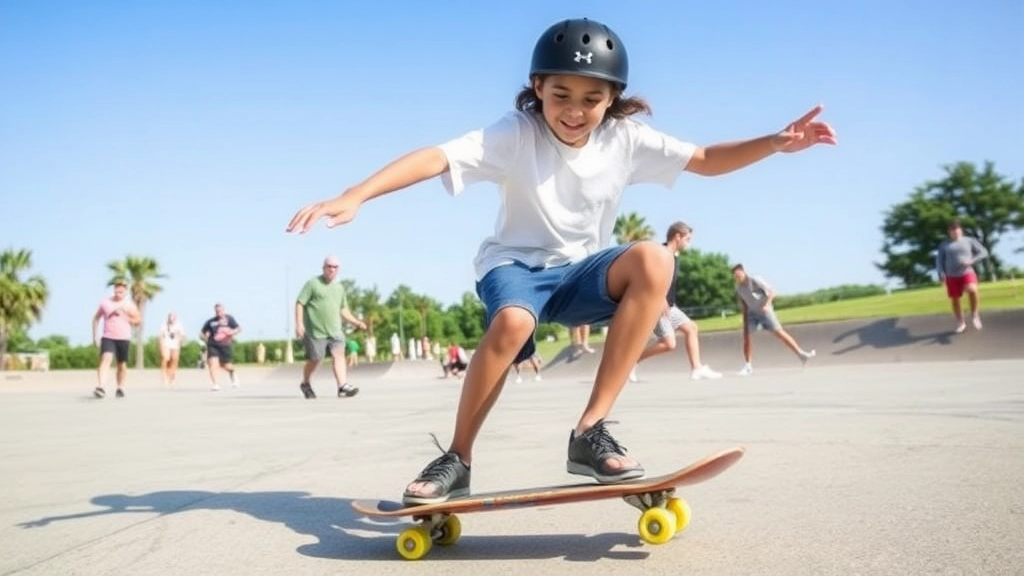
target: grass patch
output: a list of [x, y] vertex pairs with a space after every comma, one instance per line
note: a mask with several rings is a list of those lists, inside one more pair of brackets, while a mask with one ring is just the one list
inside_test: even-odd
[[[794, 324], [867, 318], [898, 317], [950, 313], [949, 301], [942, 287], [935, 286], [899, 291], [888, 294], [778, 310], [777, 315], [783, 324]], [[980, 283], [981, 308], [982, 312], [994, 310], [1024, 308], [1024, 279]], [[698, 321], [701, 331], [706, 332], [738, 329], [741, 325], [741, 318], [737, 313], [723, 318], [706, 318]], [[568, 344], [568, 339], [553, 342], [538, 342], [538, 350], [545, 361], [549, 361]], [[604, 338], [599, 329], [591, 333], [591, 342], [602, 342]], [[962, 302], [967, 307], [966, 295]]]

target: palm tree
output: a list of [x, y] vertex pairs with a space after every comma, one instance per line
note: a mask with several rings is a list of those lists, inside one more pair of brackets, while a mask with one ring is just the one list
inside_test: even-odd
[[634, 212], [627, 215], [620, 215], [616, 220], [613, 230], [616, 240], [618, 244], [626, 244], [630, 242], [650, 239], [654, 237], [655, 232], [646, 222], [644, 218]]
[[363, 312], [363, 320], [368, 324], [367, 332], [368, 336], [375, 336], [374, 329], [375, 324], [379, 323], [383, 318], [383, 312], [384, 308], [380, 301], [380, 294], [376, 286], [372, 288], [368, 289], [362, 291], [359, 297], [358, 306]]
[[8, 338], [16, 330], [26, 328], [39, 319], [47, 301], [49, 294], [46, 282], [41, 276], [36, 275], [23, 280], [19, 277], [21, 273], [31, 268], [31, 251], [23, 249], [19, 250], [7, 249], [0, 256], [0, 371], [4, 368], [3, 359], [7, 351]]
[[144, 313], [146, 304], [158, 293], [164, 288], [151, 280], [166, 277], [159, 269], [159, 263], [151, 257], [127, 255], [123, 261], [113, 261], [108, 264], [108, 268], [114, 273], [107, 285], [112, 287], [119, 278], [127, 279], [131, 297], [138, 309], [140, 318], [139, 324], [134, 327], [136, 346], [136, 368], [140, 369], [144, 367]]

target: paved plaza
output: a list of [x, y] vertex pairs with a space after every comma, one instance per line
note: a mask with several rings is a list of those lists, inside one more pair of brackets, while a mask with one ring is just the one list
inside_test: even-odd
[[[191, 369], [176, 390], [162, 390], [154, 373], [136, 373], [126, 399], [91, 399], [92, 373], [66, 373], [0, 383], [0, 467], [0, 575], [333, 574], [422, 574], [424, 569], [446, 574], [647, 574], [678, 575], [1020, 574], [1024, 561], [1024, 359], [993, 360], [766, 367], [751, 377], [694, 382], [677, 373], [651, 371], [626, 389], [616, 409], [614, 433], [653, 475], [667, 472], [711, 452], [737, 445], [747, 448], [746, 457], [720, 477], [682, 492], [695, 513], [690, 527], [664, 546], [642, 544], [635, 529], [639, 512], [618, 500], [463, 515], [463, 538], [415, 563], [398, 559], [393, 543], [404, 522], [366, 520], [350, 510], [353, 498], [398, 498], [405, 483], [437, 453], [428, 433], [448, 442], [460, 383], [431, 376], [367, 379], [354, 399], [334, 399], [326, 373], [318, 379], [321, 399], [302, 400], [296, 382], [272, 370], [243, 370], [243, 388], [210, 392], [203, 374]], [[475, 448], [473, 488], [478, 491], [572, 482], [564, 467], [567, 436], [590, 391], [586, 376], [565, 374], [539, 382], [509, 383]]]

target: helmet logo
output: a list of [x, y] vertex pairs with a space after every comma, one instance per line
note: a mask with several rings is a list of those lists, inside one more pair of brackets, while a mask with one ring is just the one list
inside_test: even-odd
[[585, 55], [579, 51], [576, 51], [575, 54], [574, 61], [578, 63], [585, 60], [587, 64], [592, 64], [592, 59], [593, 53], [591, 52], [586, 53]]

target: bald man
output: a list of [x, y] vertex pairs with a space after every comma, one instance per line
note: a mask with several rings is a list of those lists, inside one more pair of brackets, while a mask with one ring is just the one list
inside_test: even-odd
[[300, 389], [306, 399], [317, 398], [310, 382], [310, 378], [327, 354], [331, 355], [333, 372], [336, 381], [338, 397], [352, 397], [360, 390], [347, 383], [345, 352], [346, 340], [342, 324], [343, 320], [361, 329], [366, 329], [365, 323], [353, 315], [349, 309], [344, 287], [336, 281], [340, 265], [336, 257], [330, 255], [323, 261], [322, 273], [306, 282], [297, 298], [295, 312], [296, 336], [304, 342], [306, 357]]

